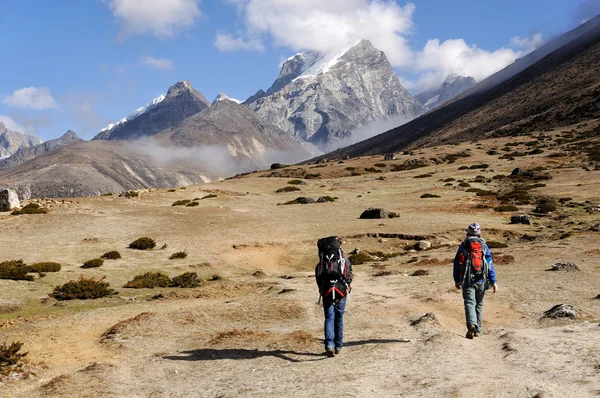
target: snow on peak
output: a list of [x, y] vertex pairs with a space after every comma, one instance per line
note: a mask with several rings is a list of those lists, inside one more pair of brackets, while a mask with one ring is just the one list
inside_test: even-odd
[[453, 83], [458, 80], [465, 79], [465, 77], [455, 73], [450, 73], [447, 77], [444, 83], [448, 85], [449, 85]]
[[100, 132], [109, 131], [122, 124], [137, 117], [146, 112], [154, 108], [165, 99], [165, 95], [161, 95], [150, 102], [144, 106], [139, 108], [132, 113], [128, 116], [115, 123], [110, 124], [106, 127], [101, 130]]
[[213, 104], [218, 103], [216, 102], [227, 100], [232, 101], [238, 104], [240, 104], [243, 102], [239, 100], [232, 98], [228, 96], [224, 93], [219, 93], [219, 94], [215, 99], [213, 102]]
[[293, 80], [313, 78], [320, 74], [325, 73], [337, 63], [341, 57], [357, 44], [361, 42], [359, 41], [351, 46], [337, 51], [333, 51], [323, 54], [310, 51], [296, 54], [295, 56], [290, 58], [290, 60], [299, 56], [304, 59], [304, 63], [302, 73]]

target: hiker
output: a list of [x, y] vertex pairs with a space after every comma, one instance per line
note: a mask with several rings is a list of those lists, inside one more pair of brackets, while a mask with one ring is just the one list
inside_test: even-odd
[[350, 293], [352, 280], [353, 276], [350, 262], [344, 255], [341, 248], [342, 243], [339, 237], [333, 236], [321, 239], [317, 243], [319, 251], [319, 262], [315, 269], [315, 276], [320, 294], [320, 301], [322, 297], [325, 318], [324, 325], [324, 343], [327, 357], [332, 357], [340, 353], [343, 345], [343, 317], [347, 298]]
[[462, 290], [463, 295], [467, 330], [466, 338], [471, 339], [479, 336], [482, 332], [482, 315], [485, 291], [491, 287], [494, 294], [497, 290], [496, 276], [491, 252], [485, 241], [481, 236], [481, 229], [479, 223], [471, 223], [466, 230], [467, 235], [465, 239], [461, 244], [454, 259], [453, 275], [455, 283], [455, 287]]

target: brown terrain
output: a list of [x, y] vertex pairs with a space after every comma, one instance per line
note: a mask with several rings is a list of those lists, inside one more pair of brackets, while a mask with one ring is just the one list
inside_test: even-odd
[[[137, 197], [108, 196], [59, 200], [31, 200], [50, 210], [48, 214], [12, 216], [5, 212], [0, 217], [1, 261], [22, 259], [26, 264], [51, 260], [62, 264], [62, 270], [28, 281], [0, 280], [0, 343], [22, 342], [26, 364], [0, 379], [0, 397], [162, 397], [315, 396], [330, 392], [338, 396], [422, 396], [577, 397], [600, 395], [600, 224], [599, 119], [558, 129], [438, 146], [397, 155], [397, 160], [384, 161], [382, 156], [361, 157], [342, 161], [295, 166], [238, 176], [229, 180], [173, 190], [161, 189], [140, 190]], [[323, 317], [312, 272], [317, 259], [316, 239], [335, 234], [343, 237], [346, 254], [356, 248], [370, 260], [361, 264], [354, 258], [355, 281], [345, 317], [345, 348], [337, 358], [325, 358], [321, 341]], [[486, 296], [483, 336], [467, 341], [461, 295], [453, 286], [451, 260], [469, 222], [479, 222], [494, 254], [500, 291]], [[59, 301], [49, 296], [55, 287], [82, 276], [104, 278], [118, 294], [94, 300]], [[203, 284], [195, 288], [130, 289], [121, 287], [135, 276], [148, 271], [163, 271], [171, 277], [187, 272], [197, 272]], [[579, 318], [546, 319], [543, 314], [556, 304], [571, 304], [579, 313]], [[373, 205], [399, 214], [398, 218], [359, 220], [362, 211]], [[117, 249], [123, 259], [105, 261], [100, 268], [81, 269], [83, 262]], [[157, 247], [147, 251], [127, 249], [129, 243], [143, 235], [156, 239]], [[330, 203], [279, 205], [301, 196], [338, 198]], [[545, 271], [557, 263], [575, 263], [580, 271]], [[532, 225], [510, 224], [510, 215], [529, 214]], [[172, 206], [175, 201], [201, 198], [210, 194], [217, 196], [199, 200], [196, 207]], [[413, 248], [422, 239], [432, 244], [430, 249], [417, 251]], [[185, 250], [187, 258], [169, 260], [170, 254]], [[301, 191], [276, 193], [277, 189], [294, 186]], [[515, 168], [532, 171], [509, 178]], [[305, 185], [287, 183], [299, 178]], [[432, 198], [420, 198], [424, 194], [440, 195]]]

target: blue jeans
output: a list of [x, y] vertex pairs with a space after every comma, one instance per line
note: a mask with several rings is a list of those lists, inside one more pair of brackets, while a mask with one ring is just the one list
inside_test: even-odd
[[325, 350], [329, 347], [336, 348], [341, 348], [343, 344], [343, 318], [346, 302], [346, 297], [345, 297], [336, 302], [332, 301], [324, 301], [323, 304], [325, 318], [324, 325], [324, 338]]
[[463, 295], [466, 319], [467, 329], [472, 324], [476, 325], [477, 331], [482, 332], [482, 318], [485, 290], [485, 285], [484, 281], [479, 281], [469, 285], [465, 284], [463, 287]]

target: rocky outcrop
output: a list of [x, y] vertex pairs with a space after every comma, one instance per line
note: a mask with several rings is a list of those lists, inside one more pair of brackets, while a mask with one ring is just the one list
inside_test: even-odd
[[510, 223], [513, 224], [520, 224], [531, 225], [531, 220], [529, 216], [525, 215], [513, 215], [515, 216], [511, 216]]
[[258, 92], [253, 101], [246, 101], [264, 121], [276, 125], [296, 138], [321, 145], [325, 143], [350, 136], [353, 130], [377, 120], [399, 118], [411, 119], [422, 113], [422, 106], [402, 85], [383, 52], [374, 48], [369, 41], [363, 40], [349, 49], [338, 53], [325, 55], [312, 52], [301, 53], [287, 60], [282, 67], [280, 75], [271, 88], [261, 98]]
[[477, 83], [472, 77], [467, 77], [454, 74], [450, 74], [438, 89], [429, 90], [416, 95], [415, 97], [423, 104], [425, 111], [437, 108], [439, 106], [451, 100], [472, 87]]
[[109, 126], [98, 134], [94, 139], [97, 140], [126, 140], [137, 139], [154, 135], [166, 129], [173, 127], [187, 118], [211, 106], [203, 95], [192, 87], [188, 80], [177, 83], [169, 88], [167, 95], [163, 99], [160, 97], [150, 104], [136, 111], [132, 115], [113, 125]]
[[64, 135], [57, 139], [52, 140], [30, 147], [21, 146], [17, 151], [8, 158], [0, 160], [0, 169], [4, 169], [12, 167], [44, 154], [58, 149], [62, 147], [84, 141], [76, 135], [73, 131], [69, 130]]
[[0, 121], [0, 159], [9, 157], [22, 147], [28, 148], [42, 143], [43, 141], [39, 138], [35, 136], [21, 133], [10, 130]]
[[553, 319], [566, 318], [575, 319], [579, 318], [579, 314], [573, 306], [565, 304], [559, 304], [554, 306], [550, 309], [544, 313], [544, 318], [549, 318]]
[[388, 218], [389, 212], [381, 208], [368, 208], [360, 215], [360, 219], [379, 219]]
[[16, 192], [10, 189], [0, 189], [0, 212], [4, 212], [9, 211], [12, 209], [20, 207], [20, 204], [18, 196]]

